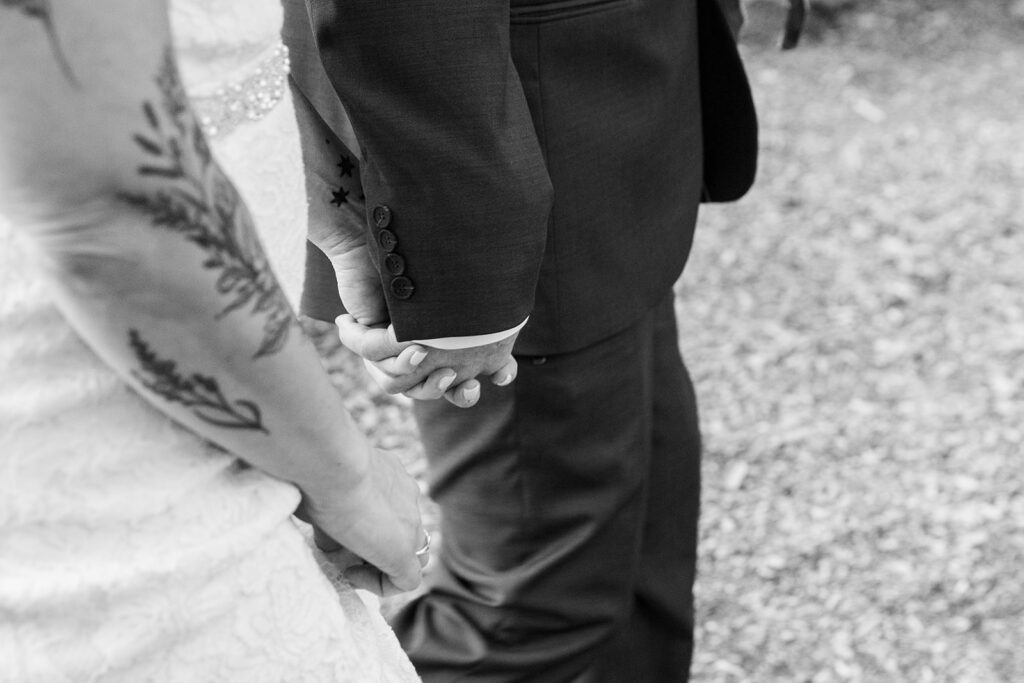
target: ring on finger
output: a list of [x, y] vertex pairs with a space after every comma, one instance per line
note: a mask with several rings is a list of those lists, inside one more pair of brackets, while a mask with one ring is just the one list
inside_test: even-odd
[[423, 545], [419, 549], [415, 551], [415, 555], [418, 557], [426, 556], [429, 553], [431, 544], [431, 537], [428, 530], [424, 529], [425, 539]]

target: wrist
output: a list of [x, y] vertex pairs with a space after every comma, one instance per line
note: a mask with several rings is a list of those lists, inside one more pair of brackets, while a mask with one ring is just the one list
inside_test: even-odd
[[[343, 412], [336, 439], [313, 441], [321, 456], [313, 459], [315, 466], [302, 477], [302, 481], [295, 482], [302, 492], [311, 514], [315, 517], [317, 512], [336, 505], [337, 499], [349, 496], [369, 478], [373, 448], [365, 437], [350, 420]], [[327, 448], [322, 445], [326, 442], [330, 444]]]

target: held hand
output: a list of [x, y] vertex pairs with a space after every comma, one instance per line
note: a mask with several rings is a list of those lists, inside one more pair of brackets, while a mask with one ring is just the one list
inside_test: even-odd
[[401, 393], [411, 398], [422, 400], [434, 400], [443, 396], [457, 407], [470, 407], [476, 404], [480, 396], [479, 376], [488, 377], [492, 383], [503, 387], [514, 381], [517, 373], [517, 364], [511, 353], [517, 335], [513, 334], [499, 342], [457, 350], [442, 350], [418, 344], [396, 342], [392, 327], [371, 327], [359, 324], [349, 314], [338, 317], [339, 337], [344, 345], [363, 358], [369, 373], [384, 390], [392, 394]]
[[417, 555], [427, 537], [419, 517], [419, 488], [414, 479], [409, 476], [396, 456], [386, 451], [375, 451], [370, 454], [369, 470], [363, 479], [344, 490], [316, 492], [307, 491], [303, 505], [305, 514], [314, 525], [316, 543], [355, 586], [385, 596], [415, 589], [421, 581], [426, 554]]

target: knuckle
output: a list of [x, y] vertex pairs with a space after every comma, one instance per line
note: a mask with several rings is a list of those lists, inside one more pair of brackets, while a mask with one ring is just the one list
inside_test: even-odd
[[395, 380], [399, 375], [393, 371], [394, 369], [380, 362], [374, 362], [373, 365], [381, 377], [385, 378], [389, 381]]
[[428, 400], [433, 399], [432, 392], [423, 388], [413, 388], [402, 393], [408, 398], [416, 400]]
[[406, 388], [400, 383], [389, 377], [382, 377], [379, 381], [381, 388], [387, 393], [392, 395], [402, 393]]
[[361, 345], [361, 355], [365, 358], [369, 359], [373, 362], [378, 362], [382, 357], [379, 351], [379, 347], [369, 340], [365, 340]]

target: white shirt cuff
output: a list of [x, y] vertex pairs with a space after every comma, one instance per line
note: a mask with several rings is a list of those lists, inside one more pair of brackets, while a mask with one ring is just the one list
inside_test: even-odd
[[487, 345], [501, 341], [520, 331], [528, 321], [529, 317], [523, 322], [512, 328], [499, 332], [480, 335], [459, 336], [438, 338], [432, 339], [412, 340], [416, 343], [442, 350], [458, 350]]

